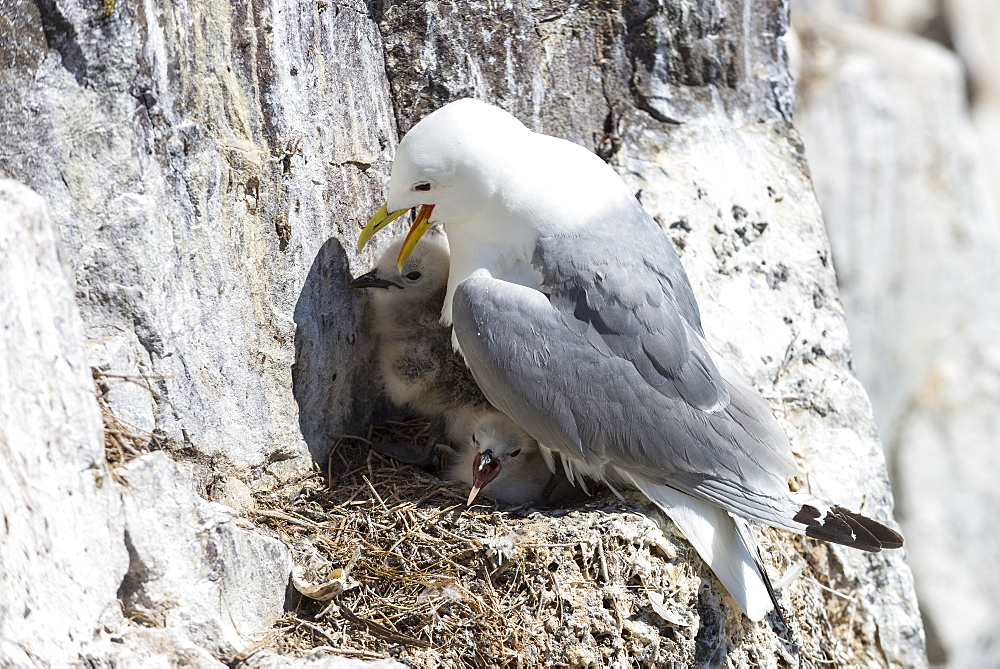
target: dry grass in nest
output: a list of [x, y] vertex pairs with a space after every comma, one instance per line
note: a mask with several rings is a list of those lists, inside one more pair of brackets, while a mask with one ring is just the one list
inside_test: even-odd
[[[297, 594], [297, 608], [278, 622], [274, 645], [282, 652], [302, 652], [325, 646], [338, 654], [363, 658], [402, 656], [419, 665], [424, 652], [429, 665], [450, 657], [454, 666], [504, 664], [524, 656], [526, 644], [535, 636], [534, 617], [526, 615], [539, 602], [522, 570], [509, 568], [503, 537], [511, 533], [506, 514], [495, 511], [488, 502], [465, 510], [466, 491], [412, 466], [401, 465], [370, 450], [368, 439], [342, 436], [333, 449], [326, 478], [319, 474], [298, 483], [302, 490], [292, 500], [282, 502], [282, 491], [259, 497], [259, 520], [293, 548], [297, 559], [342, 570], [354, 585], [329, 602], [319, 602]], [[374, 437], [387, 442], [423, 443], [426, 424], [414, 423], [389, 425]]]
[[[272, 636], [256, 648], [301, 655], [320, 650], [361, 659], [396, 658], [416, 667], [513, 666], [618, 666], [710, 663], [721, 647], [751, 663], [769, 664], [777, 653], [786, 665], [827, 666], [831, 655], [841, 660], [862, 655], [844, 644], [825, 617], [820, 601], [811, 601], [796, 613], [791, 638], [781, 639], [775, 619], [763, 627], [750, 625], [671, 524], [649, 520], [650, 511], [606, 495], [565, 510], [515, 509], [498, 510], [489, 500], [465, 510], [465, 486], [442, 481], [417, 467], [402, 465], [371, 451], [369, 437], [341, 437], [331, 453], [328, 470], [258, 498], [257, 522], [288, 544], [303, 571], [338, 586], [329, 602], [293, 594], [294, 609], [276, 623]], [[373, 437], [384, 442], [424, 443], [424, 424], [394, 424]], [[663, 602], [658, 610], [649, 603], [651, 591]], [[802, 591], [785, 600], [793, 611]], [[768, 546], [782, 534], [770, 532], [765, 539]]]
[[110, 466], [112, 474], [119, 483], [125, 483], [114, 471], [117, 467], [160, 447], [159, 438], [156, 434], [142, 429], [117, 416], [110, 410], [107, 399], [110, 383], [133, 383], [147, 390], [154, 396], [159, 396], [149, 385], [149, 381], [145, 378], [107, 373], [97, 369], [91, 369], [96, 386], [96, 395], [102, 415], [106, 459]]

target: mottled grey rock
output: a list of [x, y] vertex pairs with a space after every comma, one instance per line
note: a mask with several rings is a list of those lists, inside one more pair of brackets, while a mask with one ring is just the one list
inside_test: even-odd
[[197, 669], [225, 669], [228, 665], [218, 660], [206, 649], [198, 645], [180, 628], [159, 628], [120, 623], [114, 628], [115, 632], [98, 652], [93, 652], [86, 656], [91, 665], [101, 666], [105, 663], [113, 667], [131, 667], [172, 669], [178, 667]]
[[247, 485], [235, 477], [227, 476], [220, 476], [211, 484], [209, 494], [212, 501], [228, 506], [238, 511], [255, 508], [256, 504], [251, 490]]
[[60, 666], [72, 661], [100, 636], [95, 622], [109, 609], [117, 608], [115, 592], [126, 568], [121, 499], [105, 462], [100, 416], [83, 345], [83, 327], [74, 298], [73, 283], [67, 263], [59, 248], [57, 230], [41, 196], [10, 180], [0, 180], [0, 518], [0, 666]]
[[855, 23], [802, 22], [799, 30], [803, 44], [798, 117], [834, 251], [833, 257], [851, 328], [857, 372], [871, 394], [894, 479], [898, 515], [904, 531], [935, 658], [960, 667], [994, 666], [1000, 661], [1000, 575], [995, 568], [1000, 558], [992, 514], [1000, 505], [1000, 459], [996, 447], [1000, 423], [1000, 299], [1000, 229], [991, 206], [964, 95], [963, 71], [954, 55], [925, 40]]
[[[366, 341], [356, 341], [354, 297], [348, 287], [354, 231], [385, 184], [394, 135], [378, 31], [360, 2], [299, 6], [294, 3], [233, 7], [197, 2], [164, 5], [17, 1], [7, 5], [18, 39], [2, 41], [0, 79], [0, 169], [42, 193], [50, 203], [74, 271], [93, 365], [109, 372], [150, 378], [157, 394], [123, 393], [110, 397], [114, 413], [157, 431], [173, 450], [264, 477], [282, 478], [308, 467], [311, 456], [323, 461], [335, 434], [360, 425], [371, 409], [356, 399], [365, 386]], [[357, 266], [372, 262], [367, 253]]]
[[426, 114], [454, 99], [471, 96], [489, 100], [508, 110], [533, 129], [575, 141], [609, 159], [621, 147], [620, 116], [635, 107], [670, 125], [713, 113], [732, 118], [789, 117], [791, 94], [782, 41], [788, 15], [785, 4], [735, 0], [713, 0], [705, 2], [682, 2], [668, 9], [654, 2], [622, 2], [605, 7], [516, 2], [503, 6], [484, 5], [473, 22], [457, 2], [376, 4], [375, 18], [384, 34], [387, 72], [401, 135]]
[[129, 568], [117, 592], [126, 615], [162, 627], [182, 630], [193, 642], [220, 658], [229, 657], [259, 639], [282, 613], [291, 562], [290, 551], [279, 541], [239, 527], [233, 517], [214, 505], [189, 493], [176, 466], [164, 452], [155, 452], [131, 461], [116, 470], [129, 487], [124, 495], [125, 543], [129, 553]]
[[[81, 661], [115, 661], [134, 666], [221, 666], [205, 648], [224, 656], [249, 644], [244, 640], [265, 631], [282, 610], [290, 560], [287, 550], [277, 541], [237, 528], [233, 519], [187, 491], [186, 480], [163, 453], [150, 454], [117, 470], [131, 482], [124, 491], [115, 481], [105, 461], [100, 414], [84, 347], [83, 325], [74, 302], [74, 287], [53, 222], [41, 197], [23, 186], [7, 180], [0, 181], [0, 312], [3, 316], [0, 343], [0, 488], [0, 663], [4, 666], [62, 666]], [[126, 623], [118, 599], [125, 601], [128, 615], [169, 629], [146, 629]]]

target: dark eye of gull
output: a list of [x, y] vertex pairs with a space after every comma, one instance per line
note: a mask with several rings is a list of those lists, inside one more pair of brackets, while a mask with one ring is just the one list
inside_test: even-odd
[[412, 271], [405, 275], [408, 280], [415, 281], [421, 279], [421, 273], [418, 271]]
[[510, 453], [508, 457], [516, 457], [521, 451], [520, 447]]
[[431, 188], [431, 184], [427, 182], [421, 182], [413, 186], [413, 189], [417, 191], [429, 191]]

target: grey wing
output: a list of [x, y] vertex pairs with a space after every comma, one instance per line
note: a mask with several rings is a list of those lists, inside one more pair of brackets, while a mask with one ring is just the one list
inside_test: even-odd
[[[471, 277], [457, 287], [453, 309], [455, 334], [474, 376], [488, 399], [544, 445], [596, 467], [616, 466], [656, 484], [665, 485], [770, 523], [775, 499], [788, 496], [787, 479], [796, 469], [784, 436], [763, 399], [720, 359], [713, 367], [732, 400], [719, 411], [707, 412], [692, 405], [681, 393], [648, 383], [639, 367], [617, 353], [587, 320], [568, 326], [566, 313], [540, 291], [486, 277]], [[702, 492], [707, 483], [713, 490]]]
[[634, 366], [645, 382], [668, 397], [679, 396], [698, 409], [713, 411], [724, 408], [730, 401], [727, 384], [704, 343], [698, 309], [685, 273], [669, 241], [658, 229], [649, 231], [635, 225], [626, 227], [628, 248], [619, 248], [622, 240], [566, 237], [541, 238], [537, 244], [532, 264], [542, 272], [544, 289], [549, 292], [552, 306], [561, 313], [566, 326], [601, 344]]

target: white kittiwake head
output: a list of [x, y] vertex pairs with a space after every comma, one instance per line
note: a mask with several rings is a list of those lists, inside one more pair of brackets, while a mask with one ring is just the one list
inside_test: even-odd
[[553, 492], [563, 496], [569, 485], [564, 477], [554, 475], [546, 466], [536, 441], [506, 416], [494, 410], [482, 415], [474, 425], [466, 441], [457, 452], [457, 457], [449, 464], [448, 477], [470, 484], [471, 490], [467, 503], [470, 507], [479, 494], [510, 504], [521, 504], [543, 501], [559, 501], [552, 499]]

